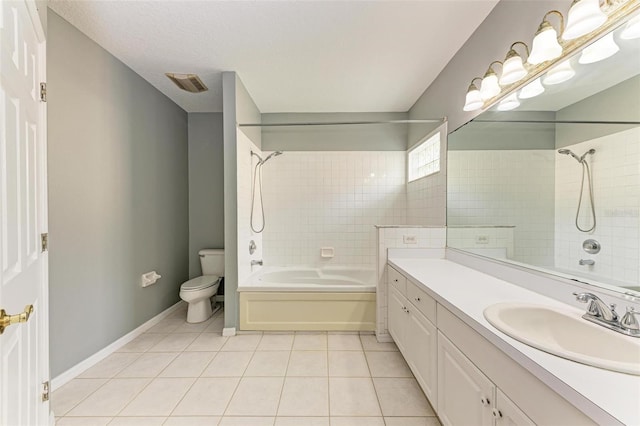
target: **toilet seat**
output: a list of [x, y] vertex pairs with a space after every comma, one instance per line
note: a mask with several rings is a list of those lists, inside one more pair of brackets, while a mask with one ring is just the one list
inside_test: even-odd
[[192, 279], [182, 284], [180, 288], [181, 291], [195, 291], [204, 289], [212, 286], [219, 282], [220, 277], [213, 275], [204, 275]]

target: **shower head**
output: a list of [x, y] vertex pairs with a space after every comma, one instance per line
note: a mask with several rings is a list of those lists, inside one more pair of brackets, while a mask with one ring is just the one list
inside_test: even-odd
[[263, 160], [261, 160], [262, 165], [263, 164], [267, 162], [267, 161], [273, 157], [278, 156], [284, 153], [281, 151], [275, 151], [272, 153]]
[[593, 155], [595, 153], [595, 149], [591, 149], [586, 152], [580, 157], [580, 162], [584, 161], [585, 157], [588, 155]]
[[577, 161], [581, 163], [583, 160], [571, 151], [572, 150], [566, 149], [559, 149], [558, 152], [559, 154], [570, 155]]

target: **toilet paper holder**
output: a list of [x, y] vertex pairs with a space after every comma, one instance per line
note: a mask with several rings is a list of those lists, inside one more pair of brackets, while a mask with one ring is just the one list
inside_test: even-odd
[[159, 278], [160, 280], [161, 276], [156, 271], [152, 271], [142, 275], [141, 279], [142, 287], [146, 287], [156, 283]]

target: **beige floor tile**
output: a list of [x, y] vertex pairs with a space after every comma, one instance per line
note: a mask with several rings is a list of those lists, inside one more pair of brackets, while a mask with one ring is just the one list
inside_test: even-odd
[[414, 377], [400, 352], [366, 352], [367, 362], [368, 362], [372, 377]]
[[282, 389], [284, 378], [264, 377], [243, 377], [240, 382], [225, 413], [225, 416], [275, 416]]
[[294, 338], [293, 350], [327, 350], [327, 335], [323, 333], [319, 334], [299, 334], [297, 333]]
[[156, 378], [143, 390], [121, 411], [120, 415], [125, 416], [168, 416], [173, 410], [195, 381], [193, 378]]
[[362, 344], [365, 351], [398, 351], [397, 347], [394, 342], [388, 343], [379, 343], [375, 335], [360, 335], [360, 339]]
[[223, 315], [221, 316], [216, 316], [210, 324], [204, 331], [206, 332], [221, 333], [224, 327], [224, 317]]
[[221, 349], [221, 351], [254, 351], [257, 347], [262, 337], [262, 334], [245, 334], [229, 337], [228, 339]]
[[329, 378], [330, 412], [331, 416], [380, 416], [382, 415], [374, 387], [370, 378]]
[[286, 377], [278, 411], [278, 416], [328, 416], [329, 412], [328, 401], [328, 383], [326, 378], [292, 377]]
[[115, 352], [108, 356], [93, 366], [89, 368], [79, 375], [78, 378], [111, 378], [113, 377], [142, 355], [139, 353], [119, 353]]
[[357, 334], [334, 334], [328, 333], [328, 350], [349, 350], [362, 351], [363, 349], [360, 339], [360, 336]]
[[110, 417], [63, 417], [56, 420], [56, 426], [106, 426], [113, 419]]
[[71, 416], [100, 416], [109, 417], [117, 415], [151, 380], [138, 378], [134, 379], [118, 378], [111, 380], [85, 399], [67, 414]]
[[270, 351], [258, 352], [260, 351], [254, 353], [254, 355], [249, 364], [244, 374], [245, 377], [267, 376], [274, 377], [284, 377], [286, 373], [291, 352], [287, 351]]
[[202, 333], [184, 350], [189, 351], [199, 351], [212, 352], [219, 351], [226, 342], [228, 338], [217, 333]]
[[437, 417], [385, 417], [386, 426], [441, 426], [441, 425]]
[[328, 368], [327, 351], [292, 351], [291, 354], [287, 371], [287, 376], [314, 377], [326, 377], [328, 374]]
[[219, 416], [223, 414], [241, 378], [199, 378], [192, 386], [173, 412], [172, 416]]
[[149, 352], [179, 352], [183, 351], [187, 347], [197, 338], [198, 334], [196, 333], [173, 333], [168, 335], [163, 339], [151, 348], [150, 347]]
[[171, 316], [162, 320], [157, 324], [147, 330], [147, 333], [170, 333], [174, 331], [183, 324], [184, 324], [186, 320], [186, 316], [184, 317], [175, 317]]
[[338, 377], [370, 377], [369, 369], [363, 351], [328, 351], [328, 358], [329, 376]]
[[385, 426], [385, 422], [383, 417], [331, 417], [331, 426]]
[[203, 416], [174, 416], [167, 418], [163, 426], [216, 426], [219, 422], [221, 417]]
[[375, 387], [384, 416], [434, 416], [435, 414], [415, 379], [411, 378], [373, 378]]
[[161, 377], [199, 377], [207, 366], [217, 353], [215, 352], [183, 352], [170, 363], [159, 375]]
[[219, 426], [273, 426], [274, 422], [274, 417], [228, 417], [224, 416], [220, 421]]
[[51, 398], [51, 408], [55, 416], [63, 416], [81, 401], [107, 382], [108, 379], [73, 379], [52, 393]]
[[160, 352], [156, 353], [150, 352], [143, 354], [135, 361], [119, 373], [116, 377], [155, 377], [168, 365], [174, 360], [179, 353], [177, 352]]
[[218, 352], [214, 358], [205, 369], [202, 374], [202, 377], [241, 377], [244, 373], [254, 353], [252, 352]]
[[109, 426], [162, 426], [166, 419], [165, 417], [115, 417], [109, 424]]
[[155, 345], [161, 340], [167, 336], [167, 333], [144, 333], [133, 340], [118, 350], [117, 352], [145, 352]]
[[259, 351], [275, 351], [286, 350], [288, 351], [292, 349], [294, 334], [264, 334], [262, 339], [257, 349]]
[[275, 426], [330, 426], [329, 417], [276, 417]]

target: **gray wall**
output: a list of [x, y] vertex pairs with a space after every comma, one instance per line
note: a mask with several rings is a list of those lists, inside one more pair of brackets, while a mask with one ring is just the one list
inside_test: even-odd
[[[405, 150], [407, 146], [408, 124], [377, 124], [372, 125], [304, 126], [268, 127], [262, 127], [262, 149], [266, 151], [282, 150], [287, 151], [394, 151]], [[262, 123], [294, 123], [317, 122], [339, 122], [404, 120], [408, 117], [407, 113], [271, 113], [262, 115]]]
[[[425, 91], [410, 110], [410, 118], [415, 119], [447, 116], [449, 121], [448, 130], [452, 132], [482, 111], [466, 112], [462, 110], [467, 89], [473, 77], [482, 77], [490, 63], [495, 60], [503, 61], [509, 47], [513, 42], [521, 40], [531, 46], [531, 42], [544, 15], [548, 10], [557, 9], [565, 15], [571, 4], [571, 0], [542, 1], [538, 0], [501, 0], [480, 26], [446, 66], [436, 79]], [[425, 135], [424, 129], [418, 129], [417, 134]]]
[[[188, 187], [187, 114], [143, 79], [53, 12], [48, 15], [48, 148], [50, 258], [50, 312], [51, 372], [54, 377], [123, 336], [179, 300], [179, 286], [188, 276]], [[141, 274], [155, 269], [162, 277], [157, 284], [143, 289], [140, 284]]]
[[188, 118], [189, 184], [189, 274], [190, 278], [201, 275], [201, 270], [198, 251], [204, 248], [224, 248], [224, 191], [223, 132], [222, 113], [189, 113]]

